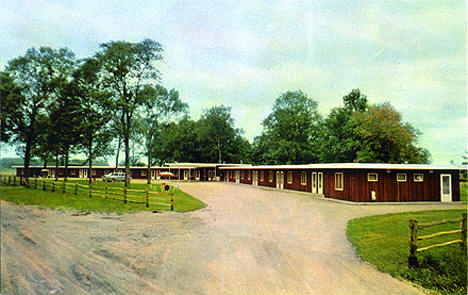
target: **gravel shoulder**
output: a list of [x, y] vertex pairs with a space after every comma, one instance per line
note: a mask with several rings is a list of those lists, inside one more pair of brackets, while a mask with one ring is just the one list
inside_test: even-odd
[[345, 232], [347, 220], [355, 217], [393, 212], [463, 207], [463, 205], [417, 205], [357, 206], [326, 201], [303, 195], [258, 189], [243, 185], [219, 183], [178, 183], [180, 188], [208, 204], [207, 208], [192, 213], [155, 213], [143, 212], [120, 215], [94, 213], [85, 215], [70, 211], [43, 210], [32, 206], [20, 206], [1, 201], [1, 272], [2, 294], [253, 294], [420, 294], [419, 290], [374, 269], [370, 264], [360, 261], [347, 240]]

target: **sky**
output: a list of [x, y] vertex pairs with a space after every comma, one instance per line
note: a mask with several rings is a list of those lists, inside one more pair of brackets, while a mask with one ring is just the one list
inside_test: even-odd
[[[160, 42], [164, 47], [163, 60], [159, 65], [165, 87], [178, 90], [182, 99], [189, 104], [191, 117], [197, 120], [203, 111], [215, 105], [223, 104], [231, 107], [236, 126], [244, 130], [246, 138], [251, 140], [262, 132], [262, 122], [271, 111], [275, 99], [287, 90], [301, 90], [318, 101], [320, 114], [326, 116], [332, 108], [342, 106], [342, 97], [357, 87], [368, 97], [370, 103], [390, 102], [402, 115], [403, 119], [422, 131], [418, 144], [430, 151], [433, 163], [461, 162], [467, 148], [467, 22], [466, 2], [457, 0], [409, 1], [332, 1], [328, 0], [308, 1], [202, 1], [123, 1], [113, 0], [87, 1], [83, 0], [65, 1], [41, 0], [7, 1], [3, 0], [0, 6], [0, 71], [4, 68], [9, 60], [24, 54], [29, 47], [49, 46], [54, 48], [68, 47], [80, 58], [92, 56], [101, 43], [120, 40], [139, 42], [147, 38]], [[14, 155], [13, 150], [2, 147], [4, 157]]]

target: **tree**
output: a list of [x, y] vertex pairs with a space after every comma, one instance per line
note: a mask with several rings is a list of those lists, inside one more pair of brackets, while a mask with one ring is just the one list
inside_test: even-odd
[[277, 164], [290, 164], [311, 163], [318, 162], [316, 141], [317, 143], [319, 126], [321, 118], [317, 110], [318, 102], [300, 91], [289, 91], [280, 95], [275, 101], [273, 111], [263, 122], [263, 133], [254, 141], [255, 149], [256, 161], [261, 163], [266, 161]]
[[18, 131], [17, 129], [20, 124], [17, 120], [21, 118], [20, 107], [24, 102], [24, 97], [22, 96], [20, 87], [16, 85], [12, 77], [8, 73], [4, 72], [0, 72], [0, 109], [1, 107], [0, 116], [0, 140], [6, 143], [10, 141]]
[[74, 53], [65, 48], [56, 50], [46, 47], [42, 47], [38, 49], [32, 48], [27, 50], [26, 54], [9, 61], [6, 71], [21, 91], [21, 94], [13, 97], [18, 100], [14, 103], [18, 111], [10, 115], [14, 117], [9, 121], [13, 124], [7, 127], [11, 130], [15, 130], [11, 140], [18, 143], [24, 144], [24, 167], [26, 179], [30, 176], [29, 168], [31, 157], [31, 152], [34, 147], [37, 137], [40, 132], [37, 127], [38, 119], [47, 109], [55, 98], [54, 91], [58, 80], [62, 79], [61, 72], [66, 64], [73, 63], [74, 57]]
[[187, 105], [180, 100], [178, 92], [173, 89], [169, 91], [160, 85], [153, 87], [146, 85], [141, 92], [141, 96], [146, 96], [145, 103], [140, 109], [138, 115], [138, 130], [144, 139], [145, 152], [147, 157], [147, 183], [150, 184], [151, 182], [150, 168], [155, 158], [157, 158], [158, 150], [154, 148], [155, 135], [157, 134], [161, 124], [170, 120], [177, 114], [186, 114], [187, 109]]
[[320, 161], [327, 163], [342, 163], [353, 162], [357, 157], [357, 153], [361, 145], [360, 143], [361, 137], [355, 132], [356, 124], [353, 115], [356, 111], [364, 112], [368, 109], [367, 97], [361, 93], [359, 89], [353, 89], [351, 92], [343, 97], [344, 107], [333, 108], [328, 116], [324, 121], [321, 127], [320, 146]]
[[94, 159], [111, 153], [109, 145], [112, 138], [112, 134], [109, 129], [109, 122], [112, 117], [112, 105], [110, 101], [110, 94], [102, 86], [98, 77], [99, 68], [100, 66], [97, 60], [93, 58], [89, 58], [81, 61], [78, 69], [74, 74], [74, 80], [72, 84], [74, 88], [73, 93], [75, 93], [74, 97], [80, 104], [79, 125], [81, 132], [79, 148], [87, 154], [89, 184], [92, 180], [92, 164]]
[[112, 91], [114, 102], [114, 107], [120, 111], [121, 117], [120, 124], [125, 148], [126, 186], [129, 186], [130, 164], [130, 136], [133, 128], [135, 112], [139, 106], [143, 106], [150, 97], [141, 94], [146, 85], [152, 85], [159, 80], [160, 74], [153, 63], [162, 59], [161, 53], [163, 48], [159, 43], [149, 39], [137, 43], [133, 43], [122, 41], [104, 43], [100, 45], [100, 51], [95, 55], [100, 65], [100, 70], [99, 77], [105, 86]]
[[233, 162], [240, 159], [238, 145], [240, 142], [245, 143], [242, 139], [242, 131], [234, 127], [234, 121], [231, 116], [231, 108], [222, 105], [218, 106], [215, 106], [205, 111], [198, 122], [198, 141], [202, 150], [200, 152], [201, 162], [216, 162], [220, 163], [227, 162]]
[[356, 162], [393, 163], [426, 163], [430, 162], [430, 155], [427, 150], [416, 146], [417, 139], [420, 134], [419, 130], [407, 123], [402, 122], [401, 114], [396, 111], [394, 107], [387, 102], [379, 105], [370, 105], [367, 111], [358, 111], [353, 116], [356, 123], [356, 132], [361, 139], [361, 145], [357, 154]]

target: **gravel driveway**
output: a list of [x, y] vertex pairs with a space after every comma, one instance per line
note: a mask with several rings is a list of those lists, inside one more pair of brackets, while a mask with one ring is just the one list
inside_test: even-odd
[[381, 213], [456, 207], [452, 205], [412, 205], [360, 206], [337, 203], [299, 194], [259, 189], [244, 185], [217, 183], [180, 183], [181, 189], [205, 201], [209, 207], [199, 211], [190, 213], [155, 213], [143, 212], [134, 214], [114, 215], [94, 213], [87, 215], [66, 211], [43, 210], [29, 206], [19, 206], [1, 201], [1, 266], [2, 294], [214, 294], [421, 294], [415, 288], [375, 269], [357, 258], [345, 234], [346, 223], [350, 218]]

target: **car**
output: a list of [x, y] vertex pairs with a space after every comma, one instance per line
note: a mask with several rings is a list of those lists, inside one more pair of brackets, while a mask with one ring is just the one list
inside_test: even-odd
[[[124, 181], [125, 181], [125, 173], [123, 172], [112, 172], [108, 174], [102, 176], [102, 180], [107, 182]], [[131, 180], [131, 177], [128, 178]]]
[[161, 172], [160, 171], [159, 176], [162, 179], [166, 179], [177, 178], [177, 176], [171, 172]]

